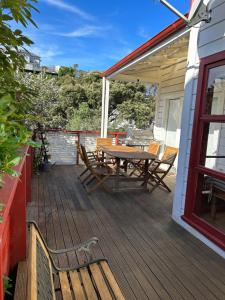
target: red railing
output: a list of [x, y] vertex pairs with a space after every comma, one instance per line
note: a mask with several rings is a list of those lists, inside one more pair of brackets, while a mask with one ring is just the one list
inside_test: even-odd
[[9, 271], [17, 265], [19, 261], [26, 259], [26, 203], [31, 200], [31, 177], [32, 167], [31, 148], [27, 146], [24, 150], [24, 156], [19, 166], [15, 168], [20, 175], [19, 177], [13, 178], [5, 175], [3, 188], [0, 188], [0, 203], [4, 203], [4, 207], [1, 216], [3, 220], [0, 224], [0, 274], [1, 278], [0, 285], [0, 300], [2, 300], [4, 296], [3, 285], [3, 276], [8, 275]]

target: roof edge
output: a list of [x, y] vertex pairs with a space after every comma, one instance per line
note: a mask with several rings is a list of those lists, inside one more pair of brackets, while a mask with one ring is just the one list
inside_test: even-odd
[[[182, 29], [186, 27], [186, 24], [184, 20], [180, 19], [178, 19], [173, 23], [168, 26], [149, 40], [140, 46], [135, 50], [126, 56], [116, 63], [111, 67], [105, 71], [101, 73], [101, 77], [106, 77], [110, 75], [124, 66], [129, 62], [143, 54], [173, 34]], [[188, 17], [188, 13], [184, 15]]]

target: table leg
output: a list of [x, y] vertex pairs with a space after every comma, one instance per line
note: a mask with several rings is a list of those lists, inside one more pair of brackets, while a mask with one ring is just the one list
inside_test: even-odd
[[119, 183], [120, 169], [120, 158], [116, 158], [116, 168], [115, 183], [115, 189], [116, 191], [119, 187]]
[[148, 174], [148, 167], [149, 163], [148, 165], [148, 159], [145, 160], [144, 169], [144, 180], [143, 185], [145, 189], [147, 189], [147, 185], [149, 177]]

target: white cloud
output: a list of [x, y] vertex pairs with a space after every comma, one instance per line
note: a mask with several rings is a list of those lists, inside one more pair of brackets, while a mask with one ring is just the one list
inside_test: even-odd
[[45, 64], [52, 63], [53, 63], [56, 56], [63, 54], [63, 52], [59, 50], [59, 49], [57, 45], [46, 45], [42, 44], [37, 46], [38, 45], [31, 46], [29, 50], [38, 55], [41, 57], [42, 61], [44, 61]]
[[64, 0], [44, 0], [45, 2], [49, 4], [65, 10], [69, 11], [78, 15], [82, 18], [86, 20], [92, 20], [95, 18], [89, 14], [78, 7], [77, 6], [66, 3]]
[[109, 29], [105, 27], [95, 26], [91, 26], [88, 25], [81, 27], [71, 32], [67, 33], [62, 33], [58, 34], [67, 37], [78, 37], [97, 36], [101, 36], [104, 32], [104, 31]]
[[143, 38], [145, 39], [149, 39], [150, 38], [150, 34], [149, 33], [145, 28], [141, 27], [140, 27], [138, 31], [138, 35]]

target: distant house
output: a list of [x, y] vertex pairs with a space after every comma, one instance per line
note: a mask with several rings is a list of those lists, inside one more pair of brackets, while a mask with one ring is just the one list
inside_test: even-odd
[[30, 71], [40, 71], [41, 69], [41, 57], [29, 51], [24, 50], [20, 50], [20, 54], [22, 54], [25, 59], [26, 63], [25, 66], [25, 70]]
[[[210, 4], [211, 14], [211, 20], [207, 23], [203, 21], [198, 23], [191, 27], [187, 27], [185, 23], [181, 18], [169, 26], [124, 58], [103, 73], [102, 116], [101, 137], [107, 136], [108, 113], [110, 89], [110, 80], [118, 80], [158, 84], [159, 90], [156, 106], [156, 123], [154, 135], [162, 144], [162, 153], [165, 146], [179, 147], [179, 156], [177, 164], [177, 177], [172, 216], [175, 221], [225, 258], [225, 110], [225, 0], [205, 0], [204, 5]], [[192, 7], [198, 5], [202, 1], [192, 0]]]

